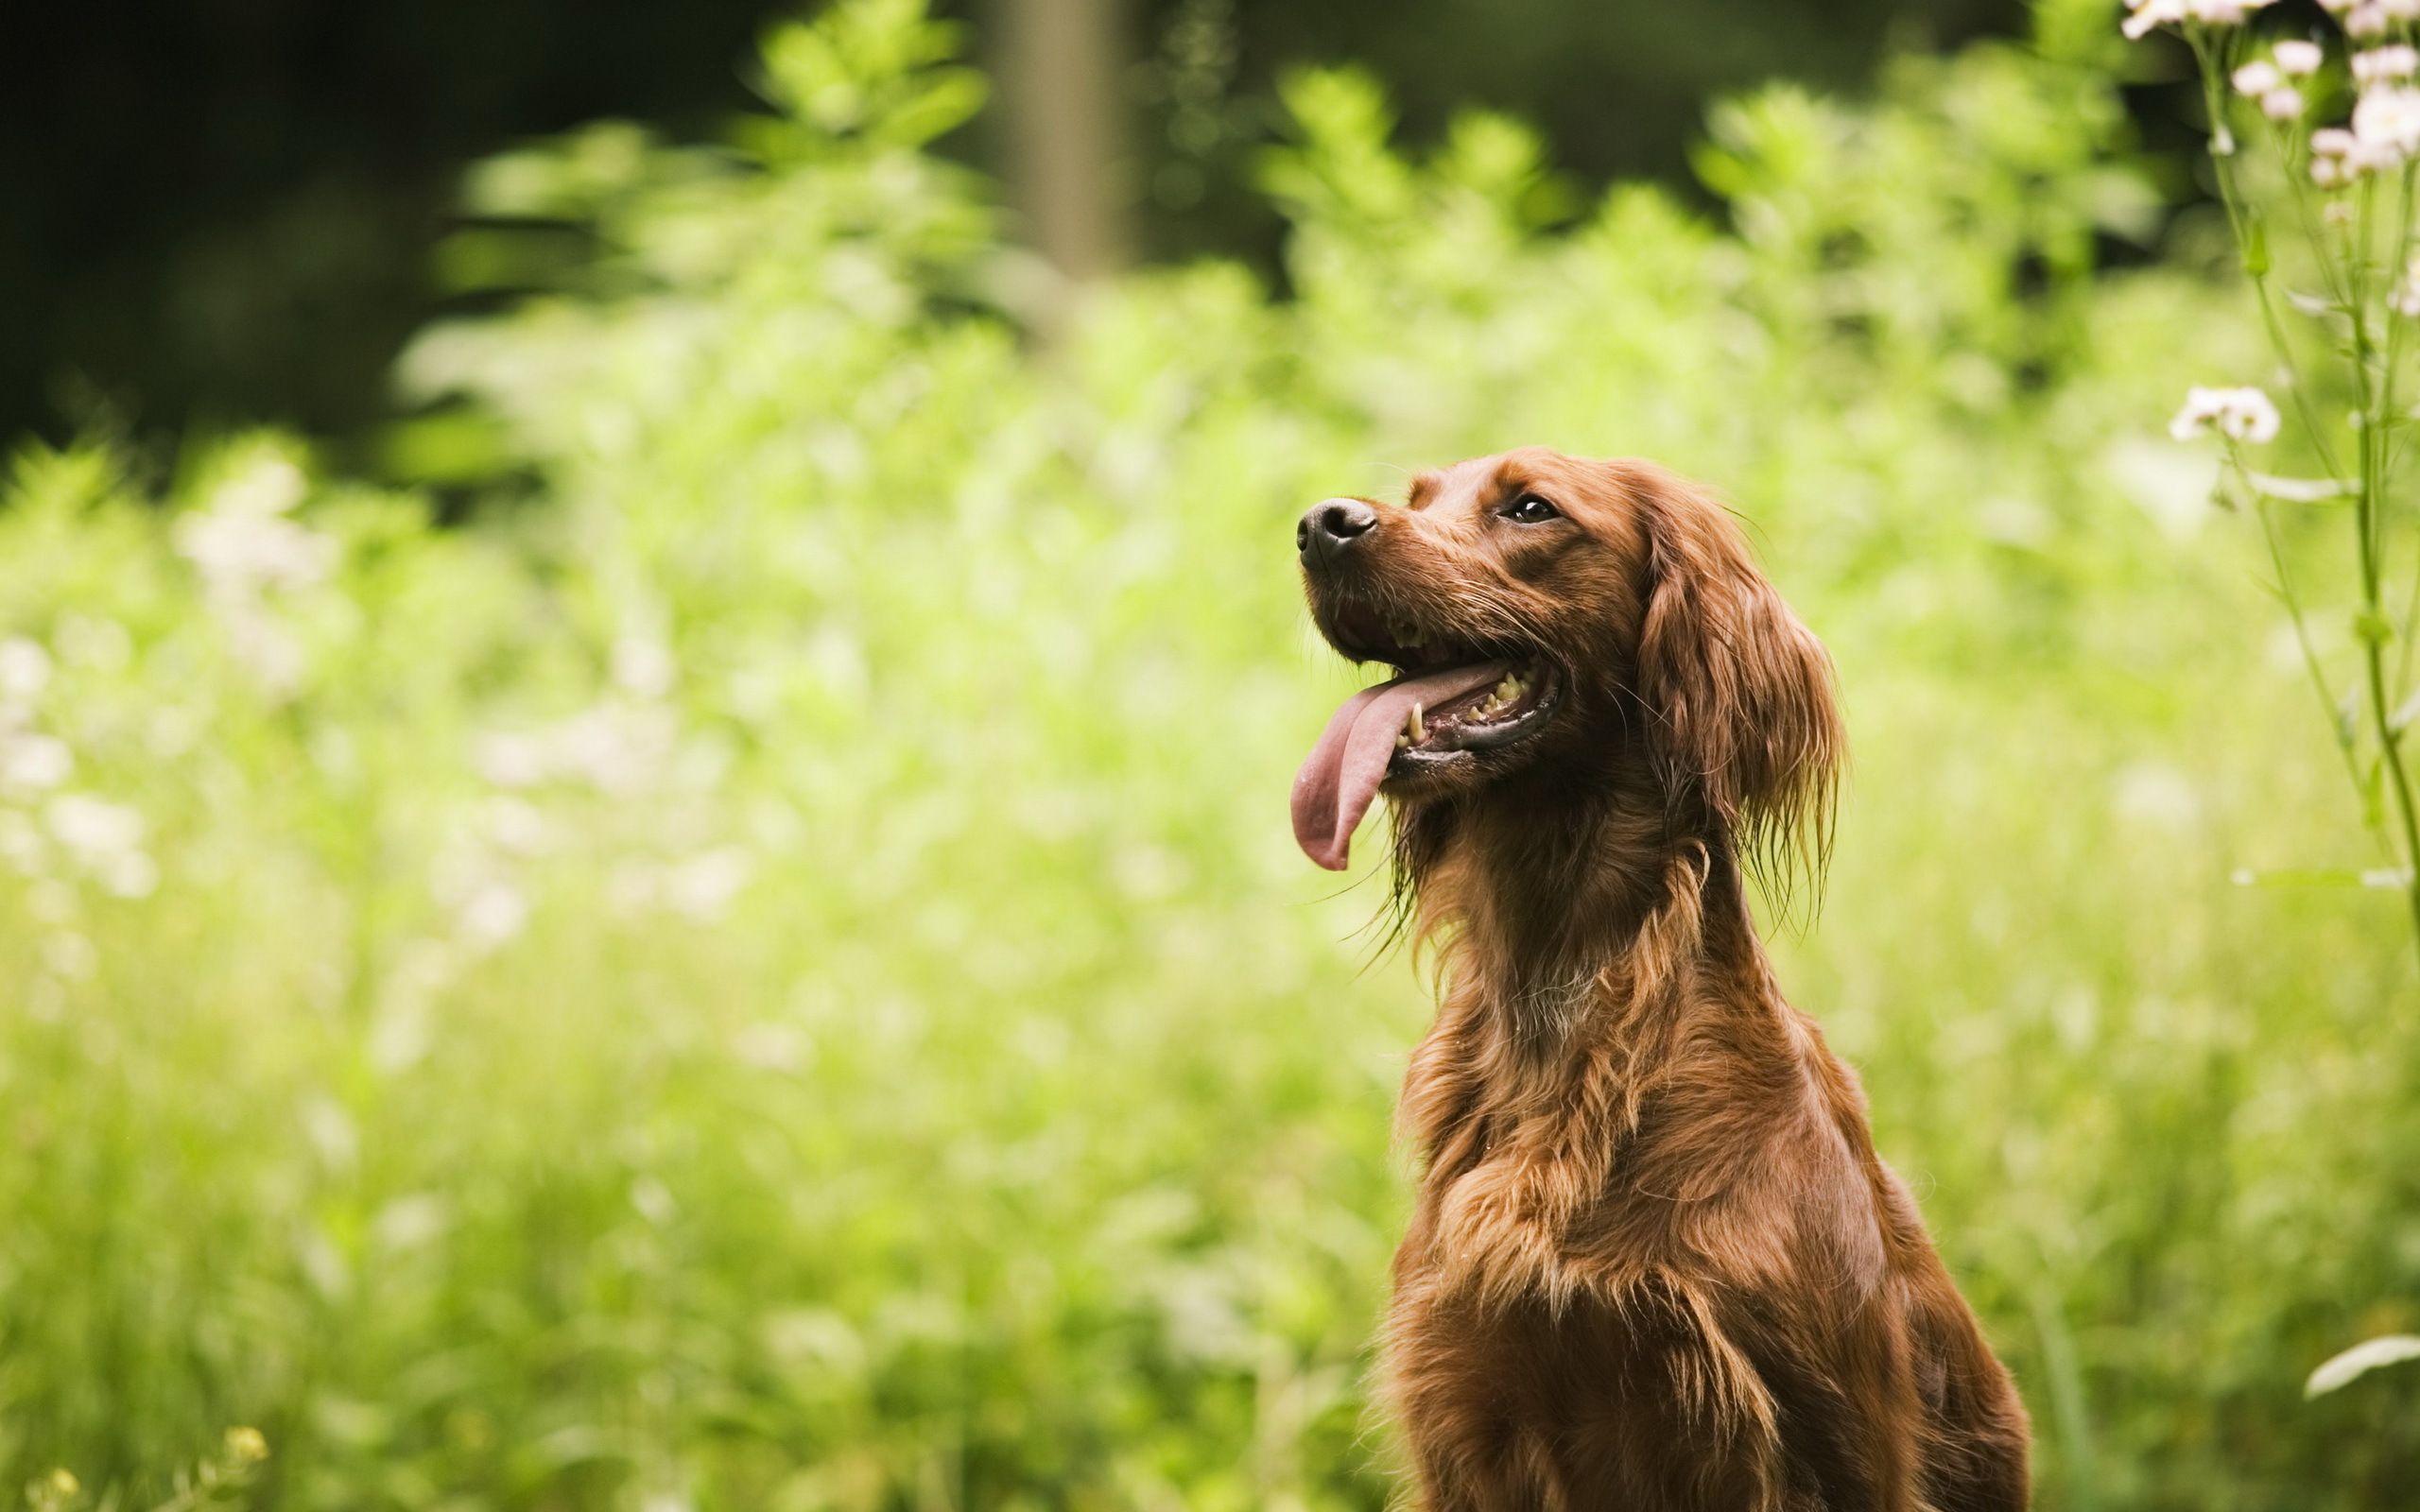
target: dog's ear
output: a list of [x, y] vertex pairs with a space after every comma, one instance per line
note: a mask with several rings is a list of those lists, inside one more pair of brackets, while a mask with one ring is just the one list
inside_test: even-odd
[[1693, 796], [1719, 817], [1772, 892], [1785, 895], [1798, 874], [1818, 883], [1829, 848], [1832, 802], [1844, 742], [1829, 654], [1757, 570], [1739, 526], [1713, 498], [1678, 479], [1664, 475], [1633, 482], [1647, 542], [1646, 602], [1636, 656], [1636, 684], [1665, 789], [1679, 803]]

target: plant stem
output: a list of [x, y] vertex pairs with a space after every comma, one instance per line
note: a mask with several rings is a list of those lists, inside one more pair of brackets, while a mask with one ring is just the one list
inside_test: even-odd
[[[2384, 240], [2391, 252], [2383, 291], [2372, 277], [2378, 197], [2376, 178], [2362, 180], [2354, 230], [2341, 246], [2342, 267], [2333, 264], [2325, 227], [2313, 224], [2303, 185], [2292, 178], [2291, 147], [2287, 148], [2290, 191], [2337, 305], [2348, 320], [2359, 395], [2355, 500], [2356, 555], [2362, 606], [2355, 626], [2361, 651], [2364, 703], [2378, 747], [2378, 765], [2365, 781], [2356, 751], [2359, 719], [2349, 732], [2339, 720], [2339, 744], [2372, 823], [2383, 824], [2371, 781], [2381, 775], [2390, 789], [2397, 833], [2380, 836], [2401, 864], [2402, 889], [2411, 914], [2415, 951], [2420, 951], [2420, 817], [2392, 705], [2385, 644], [2395, 633], [2384, 602], [2386, 496], [2394, 459], [2395, 389], [2404, 335], [2394, 302], [2410, 248], [2414, 183], [2409, 165], [2399, 177], [2395, 225]], [[2330, 476], [2342, 481], [2327, 429], [2320, 420], [2268, 285], [2269, 256], [2259, 215], [2244, 196], [2235, 169], [2227, 83], [2236, 40], [2235, 28], [2185, 27], [2200, 65], [2221, 196], [2254, 287], [2271, 346], [2287, 375], [2298, 417]], [[2261, 498], [2255, 503], [2308, 674], [2335, 720], [2334, 698], [2310, 644], [2280, 541]], [[2383, 294], [2379, 328], [2370, 315], [2374, 297]]]
[[[2386, 476], [2394, 387], [2394, 342], [2382, 354], [2369, 318], [2368, 242], [2365, 235], [2355, 252], [2349, 282], [2354, 298], [2351, 312], [2361, 426], [2358, 448], [2357, 556], [2361, 590], [2362, 615], [2357, 625], [2369, 711], [2400, 830], [2403, 888], [2412, 919], [2415, 949], [2420, 949], [2420, 820], [2401, 749], [2401, 731], [2394, 726], [2385, 666], [2385, 641], [2392, 628], [2384, 614], [2381, 591]], [[2377, 198], [2374, 180], [2362, 185], [2362, 227], [2368, 229]], [[2403, 239], [2400, 232], [2394, 240], [2399, 252]]]

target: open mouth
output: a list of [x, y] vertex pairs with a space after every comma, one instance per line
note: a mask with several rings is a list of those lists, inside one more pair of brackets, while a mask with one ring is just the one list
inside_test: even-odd
[[1329, 636], [1348, 657], [1390, 662], [1401, 675], [1362, 692], [1337, 711], [1298, 776], [1292, 797], [1297, 842], [1322, 867], [1343, 869], [1352, 834], [1383, 782], [1452, 769], [1528, 738], [1553, 719], [1563, 686], [1552, 666], [1530, 648], [1461, 645], [1357, 606], [1330, 615]]
[[[1399, 688], [1409, 697], [1402, 724], [1395, 730], [1389, 776], [1408, 775], [1451, 754], [1502, 748], [1535, 731], [1552, 715], [1559, 688], [1547, 668], [1534, 661], [1525, 665], [1491, 660], [1422, 675], [1400, 678], [1381, 688]], [[1478, 684], [1459, 692], [1449, 691], [1471, 679]], [[1425, 703], [1418, 695], [1427, 693], [1437, 701]]]

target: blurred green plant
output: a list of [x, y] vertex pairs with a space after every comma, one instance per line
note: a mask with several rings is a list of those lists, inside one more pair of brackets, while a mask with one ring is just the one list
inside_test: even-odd
[[[2420, 705], [2412, 651], [2420, 640], [2420, 579], [2398, 586], [2405, 560], [2420, 572], [2420, 538], [2402, 474], [2412, 420], [2407, 383], [2414, 324], [2420, 321], [2420, 253], [2415, 253], [2414, 196], [2420, 148], [2419, 8], [2373, 0], [2325, 0], [2341, 31], [2257, 40], [2245, 22], [2270, 0], [2129, 0], [2128, 38], [2170, 26], [2190, 45], [2199, 70], [2218, 185], [2298, 432], [2299, 449], [2321, 475], [2290, 478], [2254, 469], [2250, 459], [2279, 439], [2284, 419], [2262, 387], [2193, 387], [2170, 429], [2178, 439], [2213, 433], [2224, 440], [2234, 504], [2257, 518], [2298, 649], [2389, 866], [2292, 877], [2398, 889], [2409, 902], [2414, 947], [2420, 949], [2420, 803], [2404, 745]], [[2275, 515], [2282, 509], [2342, 512], [2350, 549], [2324, 570], [2349, 596], [2353, 671], [2332, 670], [2313, 632], [2310, 573], [2299, 576]], [[2315, 1397], [2394, 1359], [2400, 1335], [2383, 1335], [2329, 1359], [2308, 1377]], [[2351, 94], [2345, 123], [2315, 127]], [[2246, 140], [2268, 149], [2259, 162], [2247, 162]]]
[[2077, 48], [1903, 60], [1869, 103], [1772, 90], [1719, 112], [1704, 158], [1729, 229], [1631, 185], [1548, 234], [1536, 142], [1512, 123], [1474, 116], [1425, 161], [1397, 150], [1375, 86], [1348, 73], [1295, 80], [1296, 142], [1263, 169], [1295, 225], [1290, 301], [1221, 264], [1141, 275], [1102, 289], [1046, 353], [1025, 342], [1034, 269], [1000, 240], [987, 187], [918, 146], [975, 88], [912, 5], [856, 0], [768, 42], [772, 117], [717, 148], [669, 147], [611, 124], [483, 166], [459, 273], [525, 291], [506, 314], [428, 332], [403, 372], [459, 430], [428, 445], [447, 486], [536, 478], [447, 530], [426, 496], [334, 480], [289, 438], [219, 438], [153, 486], [103, 445], [17, 456], [0, 535], [0, 1468], [26, 1485], [61, 1466], [120, 1506], [156, 1503], [230, 1420], [278, 1444], [246, 1494], [274, 1508], [1377, 1508], [1389, 1494], [1382, 1426], [1363, 1420], [1365, 1347], [1401, 1200], [1386, 1110], [1425, 997], [1402, 962], [1365, 962], [1381, 888], [1315, 876], [1291, 848], [1283, 795], [1345, 676], [1302, 624], [1288, 542], [1305, 500], [1392, 487], [1392, 469], [1528, 442], [1663, 456], [1741, 500], [1785, 588], [1837, 650], [1862, 756], [1820, 927], [1783, 944], [1783, 978], [1868, 1076], [1877, 1127], [2036, 1407], [2047, 1507], [2385, 1508], [2420, 1471], [2420, 1426], [2352, 1393], [2303, 1408], [2294, 1384], [2335, 1338], [2416, 1321], [2343, 1299], [2408, 1295], [2420, 1273], [2420, 1043], [2395, 919], [2226, 883], [2229, 869], [2360, 843], [2360, 816], [2341, 800], [2241, 541], [2203, 527], [2216, 465], [2156, 436], [2170, 374], [2251, 361], [2256, 306], [2188, 257], [2121, 276], [2095, 266], [2100, 239], [2151, 236], [2158, 211], [2099, 64]]

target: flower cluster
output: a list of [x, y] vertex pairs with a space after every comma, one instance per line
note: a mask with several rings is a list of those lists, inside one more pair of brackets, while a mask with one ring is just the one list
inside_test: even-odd
[[2264, 443], [2274, 438], [2280, 428], [2279, 413], [2263, 390], [2256, 387], [2222, 388], [2196, 387], [2189, 389], [2187, 403], [2170, 423], [2170, 435], [2180, 441], [2212, 430], [2234, 440]]
[[33, 729], [36, 699], [50, 681], [51, 660], [40, 643], [19, 636], [0, 640], [0, 796], [24, 797], [51, 789], [66, 782], [74, 774], [74, 756], [66, 743]]
[[306, 495], [307, 482], [300, 468], [286, 458], [268, 453], [215, 490], [206, 508], [179, 520], [175, 532], [177, 548], [199, 572], [210, 605], [227, 629], [233, 651], [267, 689], [281, 696], [292, 693], [302, 678], [303, 649], [267, 609], [268, 593], [308, 588], [326, 580], [338, 565], [338, 543], [286, 518]]
[[2338, 18], [2347, 36], [2358, 39], [2374, 38], [2384, 34], [2392, 24], [2420, 19], [2420, 0], [2321, 0], [2322, 5]]
[[2121, 28], [2129, 39], [2138, 39], [2159, 26], [2197, 22], [2224, 26], [2240, 25], [2250, 13], [2273, 2], [2270, 0], [2128, 0], [2130, 12]]
[[2238, 92], [2256, 99], [2263, 113], [2273, 120], [2288, 120], [2301, 115], [2305, 101], [2300, 90], [2287, 82], [2286, 69], [2279, 61], [2261, 60], [2248, 63], [2235, 71], [2231, 80]]

